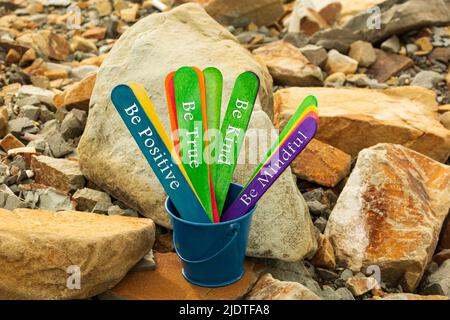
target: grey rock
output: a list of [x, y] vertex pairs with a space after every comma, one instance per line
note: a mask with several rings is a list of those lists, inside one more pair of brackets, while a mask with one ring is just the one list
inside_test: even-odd
[[336, 273], [334, 271], [322, 268], [316, 268], [316, 271], [319, 277], [320, 278], [324, 281], [327, 282], [331, 282], [339, 278], [339, 275]]
[[34, 193], [39, 196], [39, 201], [38, 205], [40, 209], [44, 210], [55, 211], [72, 210], [76, 209], [71, 201], [70, 196], [56, 189], [50, 187], [45, 189], [37, 189], [33, 191], [28, 191]]
[[321, 233], [323, 233], [326, 227], [327, 221], [326, 219], [322, 217], [318, 217], [314, 222], [314, 224]]
[[327, 215], [326, 211], [330, 209], [324, 204], [323, 204], [316, 200], [311, 200], [313, 201], [306, 201], [307, 204], [309, 209], [310, 214], [317, 216]]
[[99, 67], [92, 65], [88, 65], [84, 66], [80, 66], [72, 69], [71, 72], [72, 77], [78, 80], [80, 80], [94, 73], [97, 73], [99, 69]]
[[38, 97], [33, 95], [32, 96], [22, 95], [22, 96], [17, 98], [15, 102], [16, 106], [23, 107], [21, 106], [30, 105], [38, 105], [41, 103]]
[[26, 132], [33, 133], [37, 133], [38, 129], [36, 126], [35, 122], [34, 122], [28, 118], [24, 117], [18, 117], [18, 118], [10, 120], [8, 122], [9, 129], [11, 133], [16, 134], [20, 134]]
[[60, 158], [71, 153], [71, 152], [75, 150], [75, 147], [66, 142], [64, 138], [60, 132], [56, 130], [50, 130], [46, 135], [45, 139], [49, 147], [49, 149], [53, 157], [58, 158]]
[[31, 120], [36, 121], [38, 120], [40, 112], [40, 107], [32, 105], [25, 105], [21, 107], [20, 110], [19, 116], [25, 117]]
[[418, 46], [416, 44], [412, 43], [411, 44], [407, 44], [406, 46], [406, 50], [409, 55], [411, 55], [418, 51]]
[[54, 106], [53, 99], [54, 95], [53, 91], [48, 90], [37, 87], [30, 85], [23, 85], [17, 92], [17, 93], [18, 98], [33, 96], [35, 97], [41, 102], [51, 106]]
[[300, 48], [301, 53], [308, 59], [308, 61], [318, 66], [323, 67], [328, 57], [327, 51], [322, 47], [316, 45], [312, 45], [310, 44]]
[[400, 50], [401, 46], [400, 41], [398, 37], [394, 35], [386, 40], [381, 44], [381, 49], [382, 49], [387, 52], [394, 53], [398, 53]]
[[305, 35], [301, 33], [288, 33], [284, 36], [283, 40], [284, 40], [290, 43], [298, 48], [302, 48], [309, 44], [309, 38]]
[[156, 263], [154, 259], [153, 250], [150, 250], [130, 271], [131, 272], [150, 271], [157, 269], [156, 268]]
[[45, 105], [41, 105], [40, 107], [39, 120], [44, 123], [51, 120], [55, 119], [55, 115], [52, 111], [48, 110], [48, 109]]
[[44, 0], [43, 3], [44, 6], [49, 6], [62, 7], [66, 7], [72, 4], [72, 0]]
[[417, 73], [414, 78], [411, 84], [411, 85], [416, 86], [420, 86], [429, 89], [431, 89], [435, 87], [437, 83], [444, 80], [444, 76], [436, 72], [432, 71], [422, 71], [418, 73]]
[[100, 191], [88, 188], [85, 188], [78, 190], [74, 193], [73, 198], [77, 203], [76, 210], [84, 211], [88, 211], [90, 212], [94, 210], [95, 206], [99, 203], [103, 203], [107, 204], [106, 211], [107, 213], [109, 207], [112, 206], [111, 199], [107, 193]]
[[347, 288], [343, 287], [342, 288], [338, 288], [335, 292], [340, 298], [340, 300], [355, 300], [355, 299], [352, 294]]
[[347, 280], [352, 277], [353, 277], [353, 273], [352, 270], [348, 269], [346, 269], [341, 273], [340, 278], [346, 281]]
[[107, 214], [112, 216], [115, 215], [125, 216], [134, 217], [138, 217], [138, 214], [134, 211], [130, 209], [122, 209], [119, 205], [109, 206]]
[[441, 266], [424, 280], [421, 286], [421, 293], [428, 295], [444, 295], [450, 298], [450, 258], [441, 264]]
[[86, 125], [87, 115], [85, 111], [77, 109], [72, 109], [72, 111], [67, 114], [61, 124], [61, 132], [64, 138], [67, 139], [78, 137], [82, 134], [85, 126]]
[[3, 208], [9, 210], [13, 210], [17, 208], [26, 208], [27, 204], [21, 199], [15, 195], [13, 191], [7, 186], [5, 184], [1, 184], [3, 185], [0, 185], [0, 208]]

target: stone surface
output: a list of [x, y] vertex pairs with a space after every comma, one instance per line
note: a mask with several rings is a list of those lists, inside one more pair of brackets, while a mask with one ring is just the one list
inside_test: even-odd
[[400, 51], [401, 47], [400, 41], [398, 37], [395, 35], [391, 37], [382, 42], [380, 48], [386, 52], [393, 53], [397, 53]]
[[363, 41], [357, 41], [353, 43], [352, 43], [350, 47], [349, 56], [353, 59], [357, 61], [359, 66], [366, 67], [368, 67], [373, 64], [376, 60], [377, 59], [376, 54], [373, 47], [371, 43]]
[[263, 62], [267, 67], [270, 73], [276, 82], [283, 85], [296, 86], [317, 86], [321, 84], [323, 80], [321, 69], [317, 66], [310, 63], [306, 57], [300, 52], [300, 50], [291, 44], [285, 41], [278, 41], [260, 47], [252, 52], [253, 54]]
[[47, 58], [63, 61], [66, 59], [69, 53], [69, 44], [66, 38], [53, 32], [49, 30], [40, 30], [42, 31], [26, 33], [17, 38], [17, 42], [22, 45], [33, 48], [38, 54]]
[[[267, 138], [267, 129], [273, 129], [269, 117], [260, 109], [271, 110], [272, 90], [271, 78], [267, 70], [254, 60], [249, 52], [240, 46], [232, 35], [207, 15], [199, 5], [187, 4], [165, 13], [152, 15], [142, 19], [125, 32], [117, 42], [100, 68], [90, 103], [88, 122], [78, 147], [81, 169], [88, 179], [113, 196], [145, 216], [149, 217], [162, 226], [170, 227], [170, 220], [164, 208], [165, 193], [143, 157], [110, 101], [110, 92], [115, 85], [132, 81], [140, 82], [145, 86], [167, 132], [170, 128], [164, 91], [164, 79], [167, 73], [183, 65], [194, 65], [202, 69], [214, 63], [224, 74], [224, 106], [228, 102], [228, 98], [237, 75], [248, 70], [256, 72], [261, 80], [259, 95], [249, 126], [249, 133], [244, 143], [248, 144], [256, 139], [257, 129]], [[313, 226], [305, 204], [288, 169], [259, 202], [257, 210], [254, 215], [248, 248], [248, 255], [276, 258], [295, 261], [314, 252], [317, 244]], [[234, 181], [244, 184], [259, 161], [253, 160], [255, 164], [239, 164], [235, 172]], [[260, 147], [257, 154], [251, 153], [251, 157], [263, 156], [271, 145], [271, 140], [265, 148]], [[153, 65], [150, 71], [142, 67], [141, 60], [144, 54], [147, 62]], [[173, 50], [174, 45], [181, 50]], [[148, 50], [150, 46], [158, 49]], [[246, 154], [247, 162], [251, 158]], [[194, 55], [191, 51], [199, 53]]]
[[79, 82], [75, 83], [60, 94], [55, 95], [54, 100], [55, 105], [58, 109], [64, 107], [69, 110], [73, 108], [76, 108], [87, 111], [89, 107], [89, 101], [91, 97], [92, 91], [94, 87], [96, 79], [96, 73], [88, 76]]
[[109, 204], [109, 206], [112, 206], [111, 199], [107, 193], [100, 191], [88, 188], [84, 188], [76, 191], [73, 196], [74, 199], [77, 203], [76, 209], [80, 211], [89, 211], [89, 212], [93, 211], [97, 203], [101, 202]]
[[433, 295], [420, 295], [408, 293], [398, 293], [396, 294], [388, 294], [384, 296], [381, 300], [411, 300], [415, 301], [420, 300], [449, 300], [449, 298], [445, 296]]
[[437, 263], [439, 265], [441, 265], [444, 261], [449, 260], [450, 260], [450, 249], [443, 249], [433, 256], [433, 261]]
[[421, 292], [428, 295], [437, 295], [446, 296], [450, 299], [450, 260], [446, 260], [446, 261], [442, 263], [438, 270], [434, 272], [426, 278], [421, 286]]
[[338, 52], [338, 51], [333, 49], [328, 52], [328, 59], [326, 62], [326, 70], [331, 73], [341, 72], [345, 74], [352, 74], [356, 72], [358, 65], [358, 61], [351, 58]]
[[450, 207], [450, 168], [400, 145], [386, 144], [379, 144], [360, 152], [355, 166], [330, 216], [325, 233], [333, 245], [338, 263], [357, 271], [376, 264], [380, 269], [383, 282], [393, 285], [401, 284], [405, 291], [411, 292], [416, 288], [436, 247], [441, 227]]
[[439, 122], [434, 92], [420, 87], [400, 87], [380, 91], [365, 89], [303, 88], [293, 88], [278, 90], [275, 95], [275, 121], [286, 123], [305, 96], [312, 94], [316, 96], [319, 102], [319, 111], [320, 123], [316, 139], [329, 144], [353, 156], [357, 155], [360, 150], [382, 142], [401, 144], [444, 163], [450, 155], [450, 132]]
[[305, 149], [291, 164], [292, 171], [298, 178], [329, 187], [335, 187], [342, 179], [348, 175], [350, 171], [351, 159], [350, 155], [332, 146], [315, 139], [313, 139]]
[[271, 274], [266, 274], [261, 277], [252, 289], [250, 293], [246, 296], [246, 300], [320, 300], [320, 297], [310, 290], [301, 284], [296, 282], [281, 281], [273, 278]]
[[210, 288], [202, 287], [191, 284], [185, 280], [181, 272], [182, 267], [179, 259], [175, 253], [159, 253], [155, 252], [156, 269], [153, 271], [145, 271], [128, 273], [126, 277], [116, 286], [104, 295], [102, 299], [110, 299], [149, 300], [232, 300], [242, 298], [257, 280], [257, 273], [252, 262], [246, 262], [245, 273], [241, 280], [228, 286], [216, 288]]
[[411, 83], [411, 85], [416, 86], [425, 87], [423, 88], [431, 89], [435, 87], [437, 83], [444, 80], [444, 76], [434, 71], [422, 71], [418, 73], [417, 73]]
[[347, 286], [354, 296], [360, 296], [378, 287], [378, 282], [375, 278], [371, 277], [350, 277], [346, 282]]
[[33, 156], [31, 163], [31, 167], [35, 174], [35, 182], [51, 186], [62, 191], [67, 192], [83, 188], [85, 181], [84, 177], [80, 170], [78, 162], [65, 159], [56, 159], [42, 155], [40, 156]]
[[20, 148], [25, 147], [25, 145], [13, 135], [14, 134], [9, 133], [0, 141], [0, 145], [3, 150], [6, 151], [11, 150], [9, 149]]
[[[449, 0], [411, 0], [407, 1], [399, 0], [388, 0], [378, 4], [381, 16], [374, 15], [375, 12], [370, 10], [363, 10], [357, 15], [347, 20], [345, 24], [338, 28], [330, 29], [317, 32], [311, 40], [311, 42], [322, 46], [328, 49], [335, 48], [342, 52], [346, 52], [353, 41], [361, 40], [376, 43], [381, 41], [394, 34], [400, 34], [412, 30], [417, 30], [424, 27], [436, 25], [444, 25], [450, 23], [450, 11]], [[380, 27], [377, 27], [377, 16], [381, 22]], [[364, 6], [367, 6], [366, 0]]]
[[245, 0], [211, 0], [205, 7], [206, 11], [215, 19], [220, 23], [224, 25], [233, 25], [238, 27], [242, 27], [246, 26], [252, 22], [259, 26], [269, 25], [275, 23], [284, 13], [283, 5], [281, 0], [261, 0], [257, 1]]
[[[154, 241], [155, 226], [151, 220], [119, 217], [110, 217], [82, 212], [67, 211], [58, 213], [40, 210], [18, 209], [13, 212], [0, 209], [0, 264], [2, 268], [0, 275], [0, 298], [5, 299], [82, 299], [94, 296], [111, 288], [121, 280], [129, 269], [149, 251]], [[79, 290], [68, 289], [67, 283], [72, 284], [71, 277], [77, 270], [75, 266], [78, 266], [81, 277], [81, 285]]]
[[311, 261], [312, 264], [317, 267], [329, 269], [334, 269], [336, 266], [334, 251], [333, 247], [330, 242], [325, 236], [321, 234], [319, 238], [318, 249]]
[[318, 66], [323, 67], [325, 63], [328, 58], [328, 54], [326, 50], [323, 48], [319, 46], [313, 45], [307, 45], [301, 48], [300, 47], [300, 52], [307, 58], [309, 62], [313, 64]]
[[372, 65], [366, 73], [370, 75], [380, 82], [384, 82], [386, 81], [399, 72], [408, 68], [413, 65], [413, 61], [408, 57], [402, 55], [387, 53], [378, 49], [374, 49], [377, 57], [376, 61]]

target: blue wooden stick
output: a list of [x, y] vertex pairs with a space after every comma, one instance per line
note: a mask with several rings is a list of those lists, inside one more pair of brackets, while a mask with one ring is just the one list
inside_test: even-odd
[[207, 215], [198, 198], [176, 163], [172, 158], [171, 153], [152, 122], [147, 116], [132, 89], [127, 85], [122, 84], [115, 87], [110, 95], [113, 103], [144, 156], [167, 193], [182, 219], [193, 222], [202, 223], [210, 223]]

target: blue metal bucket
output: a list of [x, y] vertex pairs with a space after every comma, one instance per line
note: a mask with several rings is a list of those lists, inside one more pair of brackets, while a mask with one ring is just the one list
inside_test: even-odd
[[[187, 221], [180, 218], [178, 213], [169, 198], [166, 201], [166, 209], [172, 219], [173, 225], [173, 237], [175, 250], [182, 262], [183, 268], [182, 272], [185, 279], [193, 284], [206, 287], [219, 287], [228, 285], [239, 280], [244, 273], [244, 262], [252, 217], [256, 207], [252, 208], [246, 215], [234, 220], [216, 224], [210, 223], [196, 223]], [[225, 203], [225, 207], [233, 201], [239, 194], [243, 187], [232, 183]]]

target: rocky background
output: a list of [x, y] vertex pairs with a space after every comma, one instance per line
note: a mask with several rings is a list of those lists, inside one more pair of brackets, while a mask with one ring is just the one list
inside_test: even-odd
[[[0, 291], [0, 298], [41, 299], [318, 299], [350, 300], [357, 299], [446, 299], [450, 298], [450, 161], [450, 0], [308, 0], [294, 1], [270, 0], [164, 0], [35, 0], [0, 0]], [[114, 85], [132, 80], [144, 84], [168, 130], [163, 81], [165, 74], [183, 65], [216, 66], [224, 72], [226, 97], [237, 74], [248, 69], [257, 73], [263, 82], [250, 129], [282, 129], [305, 95], [314, 94], [319, 100], [320, 125], [318, 135], [282, 177], [260, 203], [252, 226], [244, 279], [226, 288], [209, 289], [192, 286], [181, 277], [179, 260], [173, 249], [171, 226], [163, 207], [165, 196], [110, 103], [109, 94]], [[251, 164], [238, 165], [235, 180], [244, 183], [253, 168]], [[77, 289], [69, 284], [73, 266], [79, 266], [82, 284]]]

